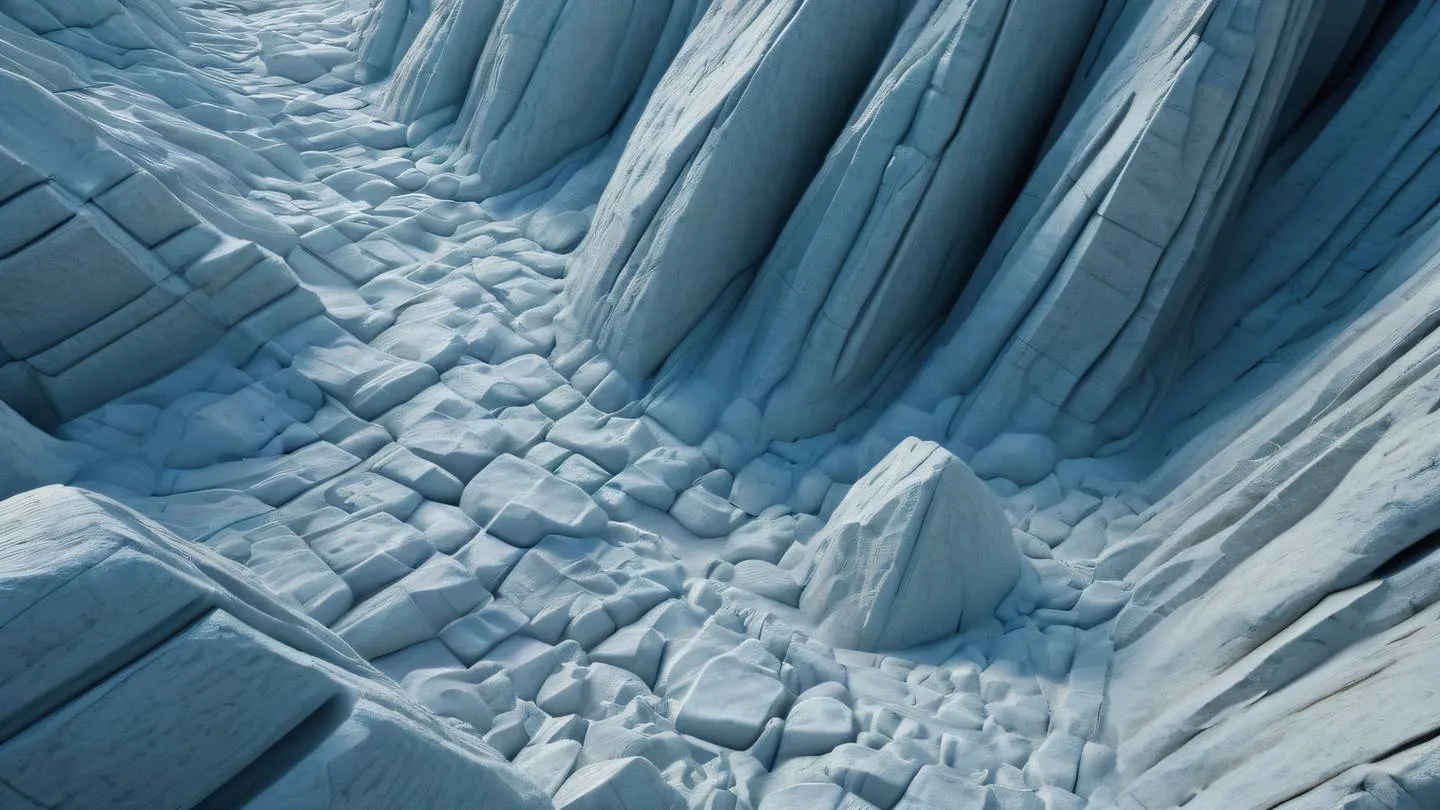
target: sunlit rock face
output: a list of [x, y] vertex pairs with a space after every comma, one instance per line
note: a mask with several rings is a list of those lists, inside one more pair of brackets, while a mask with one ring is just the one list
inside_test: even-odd
[[1008, 522], [993, 493], [955, 456], [934, 443], [908, 439], [892, 451], [847, 493], [824, 528], [815, 536], [809, 580], [799, 603], [804, 614], [818, 625], [822, 639], [837, 646], [865, 650], [904, 648], [942, 639], [989, 619], [1018, 577], [1020, 556], [1014, 547]]
[[0, 18], [0, 807], [571, 808], [1419, 808], [1440, 806], [1440, 701], [1433, 689], [1440, 612], [1436, 313], [1440, 311], [1440, 7], [1424, 0], [8, 0]]

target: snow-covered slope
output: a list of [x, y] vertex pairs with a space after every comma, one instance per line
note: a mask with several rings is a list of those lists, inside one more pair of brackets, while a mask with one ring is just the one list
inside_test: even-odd
[[0, 499], [0, 807], [112, 807], [873, 808], [1440, 808], [1440, 643], [1440, 349], [1440, 4], [1427, 0], [0, 0]]

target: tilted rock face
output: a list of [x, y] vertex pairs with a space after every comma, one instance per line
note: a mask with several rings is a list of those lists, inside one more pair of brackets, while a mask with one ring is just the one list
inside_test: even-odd
[[[1217, 249], [1212, 271], [1215, 275], [1198, 304], [1188, 340], [1170, 343], [1165, 353], [1183, 372], [1158, 408], [1152, 428], [1167, 451], [1176, 449], [1217, 420], [1213, 414], [1200, 414], [1216, 387], [1244, 384], [1247, 376], [1276, 381], [1290, 365], [1272, 358], [1318, 335], [1349, 327], [1406, 277], [1421, 272], [1436, 218], [1435, 189], [1440, 186], [1440, 166], [1434, 158], [1440, 127], [1434, 119], [1440, 53], [1432, 46], [1438, 24], [1432, 8], [1422, 5], [1419, 13], [1381, 23], [1395, 28], [1392, 38], [1367, 43], [1364, 57], [1373, 65], [1347, 91], [1339, 90], [1280, 143], [1258, 173], [1255, 186]], [[1214, 442], [1233, 440], [1266, 406], [1237, 398], [1250, 418], [1234, 420]], [[1353, 13], [1363, 4], [1339, 4], [1327, 9], [1331, 16]], [[1340, 65], [1353, 46], [1331, 52]], [[1328, 79], [1339, 84], [1343, 72]]]
[[884, 379], [883, 369], [915, 351], [915, 342], [945, 314], [983, 252], [1038, 148], [1102, 6], [1089, 0], [1056, 4], [1040, 0], [932, 0], [915, 5], [878, 77], [787, 222], [736, 313], [705, 355], [677, 357], [675, 374], [685, 379], [661, 408], [695, 413], [738, 393], [762, 409], [761, 437], [786, 439], [823, 431], [854, 410]]
[[172, 535], [110, 499], [63, 487], [44, 487], [0, 503], [0, 752], [0, 806], [33, 806], [21, 796], [46, 806], [192, 806], [203, 801], [252, 807], [459, 806], [481, 795], [495, 807], [545, 809], [551, 802], [475, 737], [442, 722], [405, 696], [332, 633], [284, 604], [234, 563]]
[[899, 5], [858, 0], [780, 0], [769, 4], [716, 0], [695, 28], [655, 90], [598, 205], [592, 229], [571, 259], [567, 289], [573, 320], [603, 348], [623, 373], [647, 377], [716, 306], [730, 289], [735, 295], [774, 239], [861, 92], [890, 39]]
[[[166, 374], [220, 341], [230, 328], [247, 323], [254, 329], [245, 353], [280, 329], [320, 310], [319, 303], [299, 286], [295, 274], [266, 245], [283, 251], [285, 229], [272, 218], [244, 217], [261, 228], [253, 230], [226, 215], [223, 203], [192, 205], [171, 187], [176, 167], [140, 166], [100, 136], [109, 113], [67, 105], [55, 91], [67, 87], [55, 74], [74, 76], [71, 66], [36, 59], [31, 76], [0, 72], [0, 396], [28, 420], [48, 429]], [[277, 318], [255, 317], [265, 308], [291, 310]], [[236, 336], [232, 348], [247, 341]]]
[[[1436, 702], [1414, 673], [1434, 666], [1437, 584], [1436, 420], [1436, 254], [1440, 233], [1434, 208], [1437, 58], [1433, 43], [1440, 26], [1433, 2], [1414, 12], [1380, 22], [1394, 31], [1371, 46], [1370, 70], [1277, 149], [1216, 259], [1219, 278], [1199, 305], [1191, 341], [1177, 341], [1173, 353], [1189, 363], [1150, 430], [1169, 457], [1145, 483], [1162, 496], [1131, 535], [1105, 550], [1096, 575], [1135, 582], [1134, 596], [1119, 613], [1112, 633], [1116, 649], [1108, 717], [1118, 736], [1114, 800], [1147, 806], [1258, 807], [1294, 800], [1296, 807], [1339, 807], [1348, 795], [1393, 792], [1426, 807], [1435, 802]], [[1230, 396], [1216, 400], [1203, 395], [1227, 384]]]
[[865, 650], [904, 648], [936, 640], [991, 619], [996, 607], [1018, 579], [1020, 562], [1007, 520], [997, 500], [960, 459], [938, 445], [912, 438], [903, 442], [853, 487], [812, 543], [812, 567], [800, 603], [801, 611], [820, 626], [822, 638], [837, 646]]

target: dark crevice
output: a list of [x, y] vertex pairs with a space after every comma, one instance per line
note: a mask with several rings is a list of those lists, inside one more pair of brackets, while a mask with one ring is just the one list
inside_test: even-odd
[[1394, 575], [1406, 569], [1432, 554], [1440, 550], [1440, 529], [1437, 529], [1399, 551], [1376, 568], [1370, 575], [1374, 578], [1386, 578]]
[[1371, 763], [1377, 763], [1403, 753], [1411, 749], [1418, 748], [1426, 744], [1440, 739], [1440, 726], [1423, 734], [1410, 738], [1383, 752], [1370, 760]]
[[[1338, 113], [1410, 15], [1415, 11], [1417, 0], [1383, 0], [1366, 11], [1351, 38], [1314, 95], [1283, 131], [1277, 131], [1265, 156], [1266, 162], [1286, 156], [1292, 159], [1300, 154], [1324, 129], [1333, 116]], [[1345, 0], [1345, 2], [1362, 2], [1366, 0]]]

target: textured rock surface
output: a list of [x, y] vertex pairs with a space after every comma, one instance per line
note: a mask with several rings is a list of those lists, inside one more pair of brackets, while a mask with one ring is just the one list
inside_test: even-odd
[[6, 0], [0, 1], [0, 499], [0, 775], [0, 807], [372, 806], [795, 808], [1440, 807], [1440, 701], [1431, 688], [1437, 619], [1436, 311], [1440, 311], [1440, 4], [1427, 0]]
[[720, 339], [681, 403], [688, 412], [705, 411], [720, 391], [731, 392], [734, 379], [744, 380], [742, 394], [762, 406], [765, 438], [791, 438], [825, 429], [857, 407], [882, 379], [885, 366], [906, 354], [959, 291], [998, 221], [1020, 167], [1033, 158], [1068, 75], [1080, 57], [1100, 8], [1100, 2], [931, 2], [916, 3], [907, 25], [859, 109], [836, 140]]
[[[890, 35], [898, 6], [854, 0], [784, 0], [767, 4], [715, 0], [657, 86], [598, 205], [594, 225], [570, 263], [574, 271], [570, 287], [576, 322], [595, 335], [622, 372], [646, 376], [759, 260], [862, 89]], [[683, 275], [663, 270], [679, 260], [689, 265]]]
[[986, 621], [1019, 577], [1020, 556], [1011, 539], [1010, 527], [996, 498], [960, 459], [934, 443], [907, 438], [852, 487], [829, 520], [812, 541], [809, 578], [799, 608], [819, 627], [821, 638], [837, 646], [865, 650], [905, 648], [944, 638]]
[[41, 806], [190, 806], [204, 801], [255, 807], [384, 806], [413, 801], [455, 806], [482, 794], [504, 807], [547, 807], [546, 798], [475, 737], [445, 724], [399, 692], [335, 636], [281, 602], [233, 563], [179, 539], [111, 500], [67, 488], [46, 487], [0, 502], [0, 614], [7, 618], [0, 633], [0, 689], [5, 695], [0, 723], [0, 769], [9, 797]]

